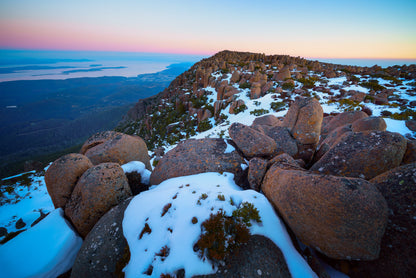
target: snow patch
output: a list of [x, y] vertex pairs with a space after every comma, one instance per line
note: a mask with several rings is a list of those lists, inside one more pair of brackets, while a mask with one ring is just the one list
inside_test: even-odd
[[4, 244], [0, 246], [0, 261], [1, 277], [56, 277], [72, 268], [74, 262], [77, 254], [82, 244], [82, 239], [77, 235], [63, 216], [63, 209], [59, 208], [52, 212], [35, 226], [17, 236]]
[[[123, 231], [131, 252], [131, 260], [124, 269], [127, 277], [149, 277], [144, 274], [152, 265], [153, 271], [150, 277], [158, 277], [162, 274], [172, 273], [179, 269], [185, 269], [186, 278], [195, 275], [209, 274], [215, 272], [210, 262], [201, 260], [197, 253], [193, 251], [193, 246], [200, 236], [202, 223], [221, 209], [229, 216], [244, 202], [252, 203], [259, 211], [262, 223], [253, 222], [249, 232], [268, 237], [282, 250], [291, 273], [293, 277], [317, 277], [293, 246], [290, 238], [283, 224], [264, 195], [252, 190], [243, 190], [236, 185], [233, 180], [234, 174], [204, 173], [202, 174], [174, 178], [167, 180], [147, 191], [141, 193], [132, 200], [125, 212], [123, 222]], [[158, 254], [165, 245], [169, 250], [169, 255], [163, 258]], [[152, 232], [143, 232], [146, 224]], [[193, 224], [192, 218], [197, 218], [197, 223]], [[218, 198], [221, 194], [225, 198]]]
[[123, 170], [125, 173], [138, 172], [141, 176], [141, 182], [145, 184], [149, 184], [150, 177], [151, 173], [150, 171], [146, 169], [144, 163], [139, 161], [132, 161], [128, 163], [121, 166]]

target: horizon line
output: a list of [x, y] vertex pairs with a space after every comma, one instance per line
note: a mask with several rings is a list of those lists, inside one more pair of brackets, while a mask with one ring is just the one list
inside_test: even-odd
[[[153, 51], [142, 51], [120, 50], [102, 50], [80, 49], [59, 49], [37, 48], [4, 48], [0, 47], [0, 51], [31, 51], [48, 52], [46, 51], [55, 52], [86, 52], [109, 53], [133, 53], [152, 54], [175, 55], [198, 56], [206, 56], [210, 57], [218, 53], [226, 50], [226, 49], [221, 50], [214, 52], [204, 52], [206, 53], [198, 52], [193, 52], [189, 53], [181, 51], [181, 52], [174, 51], [170, 52], [164, 51], [159, 52]], [[285, 53], [277, 54], [266, 54], [263, 52], [253, 52], [251, 53], [260, 53], [264, 54], [268, 56], [279, 55], [286, 55], [294, 57], [300, 57], [309, 60], [329, 59], [352, 60], [416, 60], [416, 57], [412, 58], [394, 57], [341, 57], [320, 57], [296, 55], [284, 54]], [[252, 51], [227, 50], [227, 51], [244, 52], [250, 52]]]

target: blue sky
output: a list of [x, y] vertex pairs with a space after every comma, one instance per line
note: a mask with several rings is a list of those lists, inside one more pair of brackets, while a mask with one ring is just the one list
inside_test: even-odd
[[82, 50], [128, 51], [198, 54], [211, 54], [225, 49], [310, 57], [355, 58], [416, 58], [416, 1], [355, 1], [286, 1], [261, 0], [257, 1], [213, 0], [200, 1], [182, 0], [177, 1], [157, 0], [150, 1], [132, 0], [111, 1], [107, 0], [79, 0], [65, 1], [43, 0], [2, 0], [0, 6], [0, 48]]

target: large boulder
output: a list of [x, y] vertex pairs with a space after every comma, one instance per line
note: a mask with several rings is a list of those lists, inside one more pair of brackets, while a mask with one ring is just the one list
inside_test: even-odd
[[226, 261], [224, 265], [220, 265], [216, 274], [194, 276], [194, 278], [224, 278], [247, 277], [272, 277], [287, 278], [292, 277], [289, 270], [282, 252], [271, 240], [266, 237], [259, 235], [252, 235], [246, 244], [242, 245], [242, 247]]
[[260, 157], [269, 157], [274, 155], [277, 151], [277, 144], [273, 139], [266, 135], [258, 131], [240, 123], [233, 123], [229, 129], [229, 134], [230, 136], [237, 146], [243, 153], [247, 158]]
[[267, 115], [255, 118], [252, 124], [252, 126], [258, 125], [262, 125], [275, 126], [280, 124], [281, 122], [276, 116], [272, 115], [268, 114], [270, 115]]
[[122, 168], [116, 163], [102, 163], [87, 170], [80, 178], [73, 191], [70, 199], [66, 205], [65, 209], [65, 213], [70, 219], [81, 236], [85, 237], [101, 217], [110, 209], [128, 197], [132, 195], [127, 179]]
[[322, 136], [324, 137], [328, 134], [333, 130], [339, 127], [347, 124], [351, 124], [357, 120], [368, 117], [368, 116], [369, 115], [362, 111], [347, 111], [349, 112], [344, 112], [339, 114], [332, 118], [331, 119], [326, 125], [324, 125], [321, 131]]
[[351, 277], [379, 277], [383, 278], [394, 277], [413, 277], [416, 272], [416, 253], [413, 247], [416, 241], [416, 223], [415, 219], [416, 211], [416, 163], [412, 163], [395, 168], [376, 177], [371, 180], [379, 190], [386, 200], [389, 208], [388, 223], [385, 234], [382, 239], [379, 259], [369, 262], [350, 262], [349, 271], [347, 274]]
[[371, 117], [367, 117], [363, 118], [357, 120], [352, 123], [352, 131], [356, 132], [372, 130], [385, 131], [387, 127], [386, 123], [382, 117], [378, 117], [372, 116]]
[[320, 133], [323, 117], [323, 110], [317, 99], [313, 98], [298, 98], [290, 107], [284, 119], [282, 126], [287, 127], [292, 134], [295, 139], [301, 144], [317, 144], [319, 140]]
[[207, 172], [232, 172], [237, 180], [243, 177], [243, 170], [240, 166], [246, 162], [243, 159], [233, 147], [225, 142], [223, 139], [205, 138], [207, 139], [191, 139], [181, 142], [173, 149], [166, 153], [158, 163], [151, 175], [150, 180], [150, 185], [155, 185], [160, 183], [165, 180], [175, 177], [183, 176]]
[[288, 128], [293, 137], [297, 141], [298, 147], [298, 153], [297, 157], [309, 162], [313, 155], [319, 141], [323, 116], [323, 110], [317, 99], [313, 98], [298, 98], [290, 107], [281, 126]]
[[94, 166], [93, 165], [89, 158], [81, 154], [72, 153], [63, 156], [54, 161], [46, 171], [45, 174], [45, 181], [47, 188], [49, 194], [55, 207], [56, 208], [60, 207], [64, 208], [66, 204], [70, 197], [72, 192], [78, 180], [82, 175], [85, 171]]
[[287, 66], [285, 66], [277, 73], [273, 76], [273, 79], [277, 81], [285, 81], [287, 79], [291, 78], [290, 68]]
[[295, 156], [298, 152], [298, 146], [296, 141], [292, 136], [287, 128], [279, 126], [269, 127], [268, 128], [267, 126], [263, 128], [264, 133], [275, 141], [277, 145], [277, 148], [276, 153], [280, 154], [281, 153], [286, 153], [292, 156]]
[[129, 250], [127, 242], [123, 234], [122, 222], [124, 217], [124, 212], [132, 198], [128, 198], [105, 214], [95, 225], [84, 241], [74, 263], [72, 268], [71, 277], [78, 278], [87, 278], [91, 277], [102, 278], [107, 278], [120, 277], [124, 274], [122, 270], [129, 260]]
[[314, 158], [314, 162], [318, 161], [334, 144], [339, 138], [339, 137], [345, 133], [350, 132], [352, 131], [351, 126], [351, 124], [348, 124], [341, 126], [331, 131], [323, 140], [319, 145], [316, 152], [315, 153]]
[[121, 165], [131, 161], [140, 161], [144, 163], [147, 169], [151, 169], [147, 146], [141, 138], [137, 136], [132, 136], [121, 133], [110, 131], [105, 131], [107, 132], [98, 133], [94, 135], [85, 142], [81, 149], [81, 153], [85, 154], [91, 161], [95, 165], [106, 162], [113, 162]]
[[382, 173], [400, 165], [406, 149], [406, 139], [399, 134], [386, 131], [367, 131], [358, 133], [350, 132], [344, 133], [322, 157], [322, 158], [313, 165], [310, 170], [319, 172], [325, 174], [353, 177], [360, 177], [368, 180]]
[[362, 179], [340, 177], [316, 174], [306, 171], [282, 167], [276, 162], [266, 174], [262, 186], [263, 192], [278, 210], [294, 233], [303, 243], [312, 247], [331, 258], [337, 259], [360, 260], [372, 260], [378, 257], [380, 249], [380, 242], [385, 230], [387, 222], [387, 206], [386, 201], [374, 185]]

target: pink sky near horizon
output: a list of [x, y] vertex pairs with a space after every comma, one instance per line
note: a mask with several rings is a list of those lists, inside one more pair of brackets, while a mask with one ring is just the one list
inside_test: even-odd
[[7, 49], [89, 50], [100, 51], [118, 51], [210, 55], [225, 49], [273, 54], [285, 54], [295, 56], [329, 58], [373, 58], [416, 59], [416, 1], [368, 1], [364, 3], [354, 0], [347, 4], [342, 1], [333, 2], [325, 0], [311, 2], [304, 0], [288, 3], [280, 1], [262, 0], [256, 2], [231, 0], [227, 1], [213, 0], [209, 2], [184, 0], [177, 1], [155, 0], [151, 2], [145, 1], [122, 0], [117, 2], [92, 0], [88, 1], [75, 0], [68, 2], [48, 0], [31, 1], [27, 0], [2, 0], [0, 7], [0, 48]]

